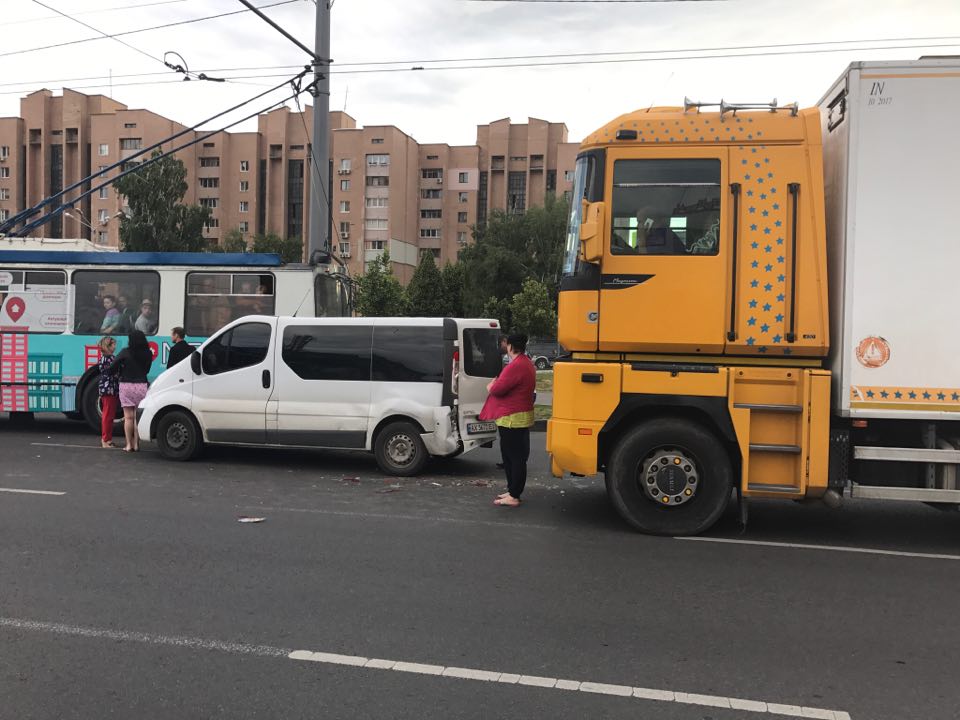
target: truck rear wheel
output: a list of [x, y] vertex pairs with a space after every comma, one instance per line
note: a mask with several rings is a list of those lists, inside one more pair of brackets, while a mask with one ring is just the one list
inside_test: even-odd
[[661, 535], [693, 535], [706, 531], [721, 517], [728, 504], [732, 487], [732, 471], [729, 457], [724, 447], [711, 432], [694, 422], [678, 418], [668, 418], [644, 423], [627, 433], [616, 446], [607, 467], [606, 484], [608, 494], [620, 515], [635, 528], [645, 533]]

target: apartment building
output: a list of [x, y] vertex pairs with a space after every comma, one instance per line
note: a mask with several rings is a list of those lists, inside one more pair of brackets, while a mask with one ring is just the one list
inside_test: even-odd
[[[566, 125], [532, 118], [523, 125], [504, 119], [478, 126], [476, 145], [421, 144], [394, 125], [360, 126], [344, 112], [330, 112], [330, 234], [332, 243], [352, 273], [359, 274], [379, 254], [389, 250], [396, 275], [406, 283], [424, 253], [431, 253], [440, 264], [455, 261], [460, 248], [472, 240], [471, 227], [484, 221], [495, 208], [516, 214], [543, 203], [547, 193], [570, 195], [577, 144], [568, 142]], [[145, 109], [131, 109], [103, 95], [88, 95], [65, 89], [61, 97], [43, 89], [22, 98], [20, 118], [0, 118], [0, 220], [32, 205], [94, 172], [119, 162], [122, 170], [146, 158], [133, 155], [180, 132], [182, 136], [161, 146], [165, 151], [200, 137], [181, 124]], [[256, 132], [218, 133], [176, 153], [187, 169], [187, 190], [183, 202], [209, 207], [212, 214], [203, 234], [213, 244], [233, 229], [248, 237], [269, 232], [286, 237], [308, 237], [311, 184], [317, 176], [311, 158], [312, 106], [299, 113], [284, 106], [259, 117]], [[101, 245], [118, 246], [123, 200], [110, 185], [77, 202], [72, 210], [32, 234], [36, 236], [86, 238]]]

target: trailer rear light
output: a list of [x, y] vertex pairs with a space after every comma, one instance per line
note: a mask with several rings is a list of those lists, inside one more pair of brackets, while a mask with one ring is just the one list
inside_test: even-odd
[[585, 436], [589, 436], [593, 434], [593, 432], [592, 428], [578, 428], [578, 435]]
[[852, 420], [852, 427], [857, 428], [868, 428], [868, 420]]
[[491, 328], [496, 328], [498, 327], [498, 323], [494, 322], [490, 322], [489, 324]]

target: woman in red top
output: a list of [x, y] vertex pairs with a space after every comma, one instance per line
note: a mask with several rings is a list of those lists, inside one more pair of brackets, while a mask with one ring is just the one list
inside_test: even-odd
[[530, 359], [525, 353], [528, 336], [521, 334], [514, 334], [507, 337], [507, 354], [510, 361], [497, 378], [487, 386], [489, 396], [480, 414], [480, 420], [495, 420], [498, 427], [504, 469], [509, 492], [501, 494], [494, 502], [498, 506], [513, 507], [520, 505], [520, 498], [525, 486], [530, 445], [530, 428], [534, 422], [533, 404], [536, 381], [536, 371]]

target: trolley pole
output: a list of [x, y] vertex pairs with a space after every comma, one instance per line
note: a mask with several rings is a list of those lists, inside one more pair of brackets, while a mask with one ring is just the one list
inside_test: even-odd
[[329, 181], [329, 106], [330, 88], [329, 77], [330, 55], [330, 0], [316, 0], [315, 46], [313, 66], [316, 85], [313, 108], [312, 149], [311, 203], [309, 225], [309, 235], [306, 256], [309, 263], [317, 252], [323, 255], [331, 254], [329, 231], [330, 209], [332, 196]]

